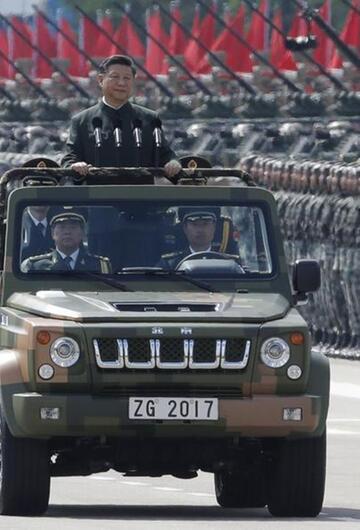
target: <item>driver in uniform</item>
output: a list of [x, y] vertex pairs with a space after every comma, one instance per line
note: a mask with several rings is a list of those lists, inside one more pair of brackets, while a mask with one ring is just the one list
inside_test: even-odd
[[203, 206], [201, 207], [187, 207], [179, 208], [178, 216], [187, 241], [187, 246], [179, 251], [168, 254], [162, 256], [158, 266], [165, 269], [175, 269], [180, 262], [187, 256], [201, 252], [218, 252], [220, 249], [213, 247], [216, 225], [220, 213], [219, 208]]

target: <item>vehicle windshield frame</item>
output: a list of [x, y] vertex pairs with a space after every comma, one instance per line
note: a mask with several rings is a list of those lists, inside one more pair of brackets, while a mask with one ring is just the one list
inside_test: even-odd
[[[22, 213], [25, 207], [36, 204], [57, 205], [61, 204], [83, 206], [106, 206], [123, 201], [128, 205], [130, 200], [131, 205], [141, 202], [150, 204], [155, 201], [160, 205], [173, 206], [212, 204], [227, 207], [236, 206], [259, 207], [263, 213], [272, 267], [271, 273], [247, 273], [246, 275], [222, 276], [212, 274], [197, 276], [198, 280], [221, 282], [221, 291], [224, 284], [245, 283], [249, 282], [253, 285], [278, 280], [280, 276], [288, 275], [287, 265], [285, 266], [281, 239], [279, 235], [277, 224], [275, 201], [271, 193], [264, 189], [240, 187], [231, 189], [227, 188], [182, 186], [177, 187], [157, 186], [108, 186], [101, 189], [97, 186], [85, 187], [49, 187], [27, 188], [22, 188], [13, 191], [9, 199], [9, 226], [13, 222], [12, 241], [11, 236], [7, 235], [5, 253], [11, 253], [11, 266], [4, 266], [5, 280], [7, 275], [12, 277], [12, 282], [8, 291], [13, 291], [13, 283], [20, 280], [24, 285], [33, 283], [36, 290], [41, 282], [53, 283], [67, 290], [73, 289], [75, 283], [81, 284], [80, 275], [76, 275], [76, 279], [53, 273], [44, 273], [38, 280], [34, 275], [21, 273], [19, 261], [20, 252]], [[171, 279], [167, 276], [155, 275], [149, 279], [146, 275], [136, 275], [127, 275], [126, 282], [157, 282], [158, 284], [165, 283], [167, 287]], [[101, 281], [94, 278], [93, 282], [97, 289]], [[186, 282], [175, 281], [178, 287]], [[78, 285], [79, 290], [86, 290], [85, 286]], [[289, 294], [289, 287], [285, 286], [285, 292]], [[71, 199], [68, 197], [71, 189]], [[89, 278], [84, 283], [89, 284]], [[259, 287], [259, 290], [267, 289]]]

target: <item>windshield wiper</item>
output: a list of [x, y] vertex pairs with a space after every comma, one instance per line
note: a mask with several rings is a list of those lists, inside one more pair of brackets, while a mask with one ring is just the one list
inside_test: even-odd
[[[54, 273], [66, 276], [83, 276], [102, 281], [103, 283], [125, 292], [133, 292], [133, 290], [123, 284], [119, 282], [114, 278], [104, 274], [100, 272], [90, 271], [77, 270], [67, 270], [51, 271], [52, 275]], [[43, 274], [48, 271], [38, 270], [40, 271], [31, 271], [30, 274]]]
[[197, 280], [187, 275], [185, 271], [178, 271], [170, 269], [166, 269], [159, 267], [126, 267], [128, 268], [123, 268], [115, 274], [119, 275], [141, 274], [146, 276], [169, 277], [178, 280], [182, 281], [186, 281], [196, 286], [209, 292], [222, 292], [212, 287], [210, 284], [209, 284], [200, 280]]

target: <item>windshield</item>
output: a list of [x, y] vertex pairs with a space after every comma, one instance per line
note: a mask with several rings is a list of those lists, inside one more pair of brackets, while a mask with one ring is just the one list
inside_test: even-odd
[[192, 276], [211, 276], [230, 277], [247, 275], [264, 277], [274, 273], [274, 264], [271, 249], [271, 235], [265, 204], [244, 205], [220, 204], [178, 204], [162, 201], [158, 203], [146, 201], [132, 202], [117, 201], [110, 203], [52, 205], [44, 204], [25, 204], [17, 218], [21, 220], [19, 242], [18, 263], [20, 271], [27, 275], [45, 273], [63, 274], [75, 271], [80, 276], [81, 272], [130, 276], [154, 272], [154, 277], [159, 278], [169, 276], [170, 271]]

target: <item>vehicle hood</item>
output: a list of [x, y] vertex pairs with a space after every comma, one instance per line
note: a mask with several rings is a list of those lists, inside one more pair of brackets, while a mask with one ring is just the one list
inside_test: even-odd
[[168, 322], [172, 321], [191, 322], [219, 322], [219, 320], [226, 322], [256, 322], [260, 323], [281, 318], [289, 311], [290, 307], [289, 301], [281, 294], [268, 293], [208, 293], [178, 292], [174, 293], [164, 292], [120, 292], [116, 291], [96, 292], [72, 292], [48, 290], [35, 293], [16, 293], [10, 296], [6, 305], [33, 315], [49, 318], [82, 322], [108, 322], [112, 321], [145, 322]]

